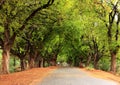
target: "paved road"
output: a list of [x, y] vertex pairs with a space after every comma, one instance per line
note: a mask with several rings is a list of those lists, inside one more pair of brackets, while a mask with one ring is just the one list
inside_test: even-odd
[[54, 72], [46, 78], [39, 84], [37, 85], [118, 85], [114, 82], [105, 80], [97, 78], [91, 77], [84, 72], [77, 68], [61, 68], [56, 70]]

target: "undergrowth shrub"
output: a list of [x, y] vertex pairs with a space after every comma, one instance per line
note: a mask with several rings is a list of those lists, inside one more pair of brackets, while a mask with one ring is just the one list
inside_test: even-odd
[[94, 66], [91, 64], [85, 68], [88, 70], [94, 70]]
[[110, 59], [108, 58], [102, 58], [99, 62], [99, 69], [105, 71], [110, 71]]

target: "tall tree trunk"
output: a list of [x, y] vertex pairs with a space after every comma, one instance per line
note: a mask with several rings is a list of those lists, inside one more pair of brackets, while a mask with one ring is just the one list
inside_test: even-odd
[[24, 71], [25, 69], [25, 63], [23, 58], [20, 58], [20, 59], [21, 71]]
[[94, 60], [94, 68], [97, 69], [98, 69], [98, 61], [100, 60], [96, 60], [95, 62]]
[[13, 65], [15, 68], [16, 64], [16, 58], [14, 57], [13, 63], [14, 61]]
[[51, 60], [51, 64], [52, 66], [56, 66], [57, 54], [54, 54], [52, 59]]
[[38, 66], [39, 67], [41, 67], [41, 61], [39, 59]]
[[29, 68], [34, 68], [34, 63], [35, 65], [34, 59], [35, 58], [31, 57], [29, 63]]
[[5, 45], [4, 46], [4, 47], [2, 55], [2, 73], [4, 74], [8, 74], [9, 72], [9, 64], [10, 54], [10, 50], [9, 46]]
[[99, 62], [98, 54], [96, 52], [94, 55], [94, 63], [93, 61], [94, 65], [94, 68], [97, 69], [98, 69], [98, 60]]
[[4, 30], [4, 34], [3, 47], [2, 60], [2, 73], [4, 74], [8, 74], [9, 72], [9, 66], [10, 52], [10, 29], [7, 27], [9, 26], [8, 23], [10, 21], [6, 20], [6, 22], [4, 24], [5, 29]]
[[8, 74], [9, 72], [9, 64], [10, 54], [10, 50], [14, 42], [15, 38], [14, 34], [11, 38], [10, 35], [9, 23], [8, 25], [9, 21], [7, 18], [6, 21], [4, 24], [4, 33], [3, 42], [3, 46], [2, 59], [2, 73], [4, 74]]
[[56, 60], [54, 58], [52, 61], [51, 59], [51, 64], [52, 66], [56, 66]]
[[44, 58], [41, 58], [40, 67], [44, 67]]
[[112, 52], [111, 53], [111, 70], [114, 74], [116, 71], [116, 53]]
[[13, 62], [14, 70], [15, 72], [16, 63], [16, 59], [15, 56], [13, 61], [14, 63]]
[[93, 56], [89, 55], [87, 61], [86, 66], [89, 66], [91, 59], [91, 57]]

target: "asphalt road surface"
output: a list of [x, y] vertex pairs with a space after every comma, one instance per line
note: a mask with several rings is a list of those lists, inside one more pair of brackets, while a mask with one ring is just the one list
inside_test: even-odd
[[42, 81], [41, 83], [37, 84], [38, 85], [117, 85], [117, 83], [110, 81], [102, 79], [96, 78], [90, 76], [86, 73], [77, 68], [60, 68], [56, 70]]

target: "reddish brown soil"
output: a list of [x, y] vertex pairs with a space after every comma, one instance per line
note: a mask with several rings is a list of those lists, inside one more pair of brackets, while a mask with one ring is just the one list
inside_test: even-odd
[[[0, 85], [34, 85], [38, 82], [42, 81], [44, 77], [45, 78], [47, 76], [56, 69], [58, 68], [56, 67], [49, 67], [47, 68], [36, 68], [29, 70], [21, 72], [13, 73], [5, 75], [0, 75]], [[110, 80], [114, 81], [119, 83], [119, 85], [120, 85], [120, 80], [120, 76], [117, 76], [110, 73], [99, 70], [94, 70], [80, 69], [86, 72], [92, 76], [99, 78]]]
[[48, 74], [52, 72], [52, 71], [56, 69], [56, 67], [50, 67], [46, 68], [35, 68], [30, 70], [14, 73], [13, 73], [5, 75], [0, 75], [0, 85], [33, 85], [38, 82], [39, 82], [48, 75], [50, 75]]
[[113, 81], [118, 82], [118, 85], [120, 85], [120, 76], [115, 75], [111, 73], [99, 70], [88, 70], [84, 68], [85, 69], [80, 69], [86, 72], [92, 76], [99, 78], [100, 78]]

